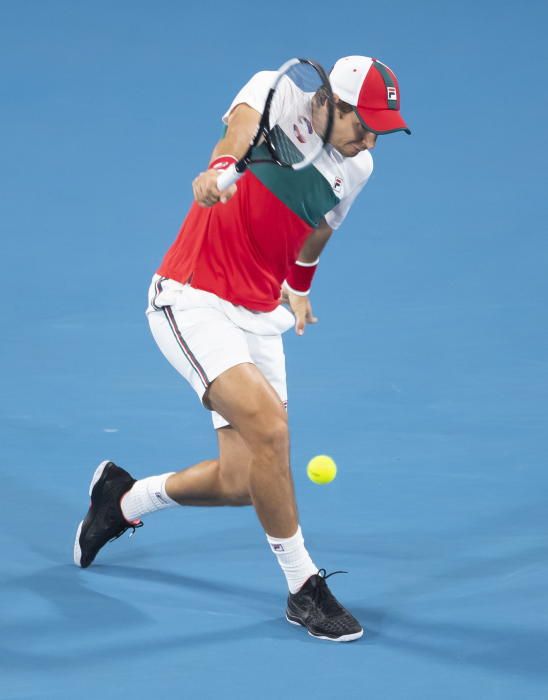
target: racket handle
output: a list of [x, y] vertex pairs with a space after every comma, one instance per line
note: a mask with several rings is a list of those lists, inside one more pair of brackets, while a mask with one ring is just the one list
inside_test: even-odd
[[217, 184], [218, 191], [222, 191], [226, 189], [236, 182], [241, 176], [243, 173], [238, 171], [236, 168], [236, 164], [232, 163], [229, 167], [222, 171], [218, 177]]

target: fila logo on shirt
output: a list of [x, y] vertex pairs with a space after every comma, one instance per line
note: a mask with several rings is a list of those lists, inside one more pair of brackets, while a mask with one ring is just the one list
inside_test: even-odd
[[336, 177], [333, 186], [333, 191], [336, 193], [340, 193], [342, 189], [343, 179], [340, 177]]

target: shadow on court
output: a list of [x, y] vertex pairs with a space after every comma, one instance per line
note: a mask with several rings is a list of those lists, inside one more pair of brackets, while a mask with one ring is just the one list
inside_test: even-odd
[[[0, 655], [0, 667], [7, 671], [31, 666], [37, 670], [49, 670], [69, 664], [76, 666], [99, 662], [115, 653], [120, 656], [150, 656], [183, 649], [264, 640], [288, 640], [300, 644], [320, 644], [303, 631], [291, 628], [280, 613], [283, 600], [279, 594], [258, 589], [254, 586], [148, 568], [112, 565], [97, 565], [84, 573], [69, 565], [62, 565], [41, 571], [31, 576], [16, 578], [7, 586], [20, 593], [26, 592], [45, 601], [53, 615], [5, 626]], [[360, 606], [349, 600], [352, 610], [365, 622], [366, 636], [356, 645], [390, 648], [453, 665], [478, 667], [506, 674], [518, 674], [544, 678], [548, 677], [546, 655], [548, 632], [537, 628], [505, 627], [504, 621], [496, 625], [465, 623], [448, 619], [441, 621], [425, 620], [431, 613], [419, 618], [397, 612], [397, 604], [388, 608]], [[433, 590], [440, 594], [440, 579], [446, 578], [454, 584], [467, 579], [490, 578], [516, 566], [516, 561], [499, 559], [480, 568], [478, 562], [425, 576], [410, 587], [400, 601], [409, 603]], [[151, 613], [143, 611], [143, 605], [133, 604], [127, 594], [128, 586], [137, 583], [155, 592], [155, 587], [170, 590], [169, 602], [175, 606], [171, 614], [177, 617], [177, 628], [182, 631], [187, 624], [195, 629], [172, 633], [172, 626], [163, 631]], [[96, 587], [116, 580], [120, 581], [121, 595], [99, 592]], [[542, 552], [535, 550], [517, 553], [517, 562], [538, 561]], [[196, 626], [196, 618], [215, 619], [215, 624], [204, 631]], [[258, 615], [263, 618], [250, 624], [245, 621]], [[25, 639], [33, 640], [30, 648], [26, 648]], [[120, 632], [124, 640], [122, 649], [119, 642]], [[446, 598], [443, 609], [450, 607]], [[156, 592], [150, 594], [152, 598], [159, 598]]]
[[548, 679], [548, 669], [546, 661], [546, 651], [548, 647], [548, 632], [544, 629], [523, 629], [515, 627], [505, 627], [503, 621], [499, 626], [468, 625], [451, 622], [427, 622], [423, 619], [418, 619], [390, 613], [383, 616], [381, 629], [375, 631], [375, 623], [369, 610], [357, 608], [356, 613], [366, 619], [370, 614], [368, 628], [374, 635], [374, 642], [385, 647], [402, 650], [412, 655], [428, 657], [453, 665], [478, 667], [510, 675], [519, 674]]

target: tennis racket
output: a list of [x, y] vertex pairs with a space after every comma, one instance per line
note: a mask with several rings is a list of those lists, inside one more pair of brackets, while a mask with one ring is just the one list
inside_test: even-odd
[[300, 170], [312, 164], [321, 154], [331, 135], [334, 116], [333, 96], [328, 77], [323, 68], [313, 60], [294, 58], [284, 63], [276, 73], [268, 94], [256, 134], [243, 158], [219, 174], [217, 188], [222, 191], [237, 181], [251, 163], [272, 163], [281, 167]]

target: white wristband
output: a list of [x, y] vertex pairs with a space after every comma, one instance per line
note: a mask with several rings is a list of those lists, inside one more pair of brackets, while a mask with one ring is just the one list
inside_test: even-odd
[[300, 260], [295, 261], [295, 264], [301, 267], [314, 267], [318, 265], [319, 263], [320, 258], [318, 257], [315, 261], [311, 262], [307, 262], [299, 261]]
[[287, 281], [286, 279], [283, 284], [288, 291], [298, 296], [302, 296], [304, 297], [309, 295], [310, 293], [310, 289], [306, 291], [299, 291], [292, 288]]

